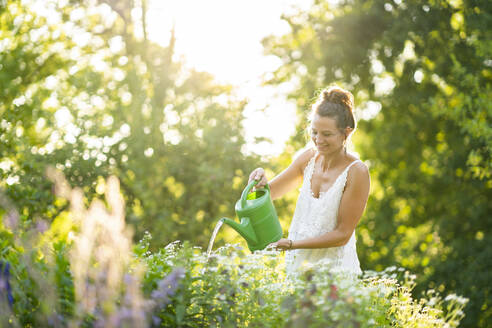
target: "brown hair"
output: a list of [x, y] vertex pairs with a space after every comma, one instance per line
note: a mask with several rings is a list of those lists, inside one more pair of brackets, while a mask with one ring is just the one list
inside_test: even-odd
[[312, 109], [311, 119], [317, 114], [323, 117], [328, 117], [336, 119], [337, 127], [342, 130], [348, 127], [355, 129], [355, 119], [352, 111], [353, 109], [353, 96], [350, 92], [338, 87], [330, 87], [323, 90], [319, 95], [316, 102], [313, 104]]

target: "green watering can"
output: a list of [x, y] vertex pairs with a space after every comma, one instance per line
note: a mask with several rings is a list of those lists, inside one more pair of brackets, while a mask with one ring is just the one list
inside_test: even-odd
[[254, 192], [250, 193], [251, 189], [256, 185], [258, 181], [254, 180], [247, 185], [242, 194], [241, 199], [236, 202], [235, 209], [237, 217], [240, 218], [240, 223], [228, 218], [224, 218], [220, 219], [239, 233], [246, 241], [251, 252], [263, 249], [271, 243], [278, 241], [282, 236], [282, 229], [274, 206], [270, 196], [270, 189], [268, 184], [263, 188], [258, 189]]

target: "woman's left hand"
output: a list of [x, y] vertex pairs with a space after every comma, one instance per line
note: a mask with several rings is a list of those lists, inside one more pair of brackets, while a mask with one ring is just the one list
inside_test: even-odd
[[288, 250], [292, 249], [293, 240], [283, 238], [275, 242], [270, 244], [269, 247], [273, 247], [279, 250]]

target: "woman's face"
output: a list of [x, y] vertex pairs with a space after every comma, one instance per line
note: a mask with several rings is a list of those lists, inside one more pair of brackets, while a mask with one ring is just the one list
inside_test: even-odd
[[335, 153], [339, 151], [343, 148], [346, 137], [337, 127], [336, 122], [334, 118], [320, 116], [316, 114], [313, 119], [311, 123], [311, 137], [317, 149], [320, 154], [328, 154]]

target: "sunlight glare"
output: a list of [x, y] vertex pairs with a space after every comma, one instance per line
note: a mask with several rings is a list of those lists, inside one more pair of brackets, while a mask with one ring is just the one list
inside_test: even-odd
[[149, 32], [149, 38], [163, 45], [168, 45], [171, 35], [171, 29], [175, 26], [176, 46], [176, 54], [180, 56], [184, 55], [186, 62], [195, 68], [213, 73], [220, 82], [240, 83], [248, 79], [256, 78], [259, 74], [269, 70], [270, 60], [265, 60], [260, 40], [267, 35], [272, 34], [280, 35], [289, 31], [289, 25], [280, 19], [283, 8], [293, 1], [228, 1], [215, 0], [205, 1], [184, 0], [180, 1], [150, 1], [148, 16]]
[[[282, 152], [285, 142], [295, 130], [295, 105], [286, 101], [285, 93], [262, 85], [263, 81], [271, 76], [272, 72], [279, 68], [282, 62], [277, 56], [264, 56], [261, 40], [268, 35], [281, 35], [290, 31], [289, 24], [281, 19], [281, 14], [287, 11], [293, 6], [307, 9], [312, 1], [277, 0], [267, 1], [230, 1], [216, 0], [204, 1], [188, 0], [176, 1], [150, 0], [147, 16], [149, 39], [167, 47], [171, 38], [171, 32], [174, 26], [176, 40], [175, 47], [175, 58], [183, 59], [185, 66], [212, 73], [217, 82], [231, 84], [235, 86], [239, 95], [250, 100], [244, 114], [246, 118], [244, 122], [247, 144], [246, 151], [266, 155], [277, 155]], [[255, 144], [255, 137], [270, 138], [273, 143], [265, 142]]]

